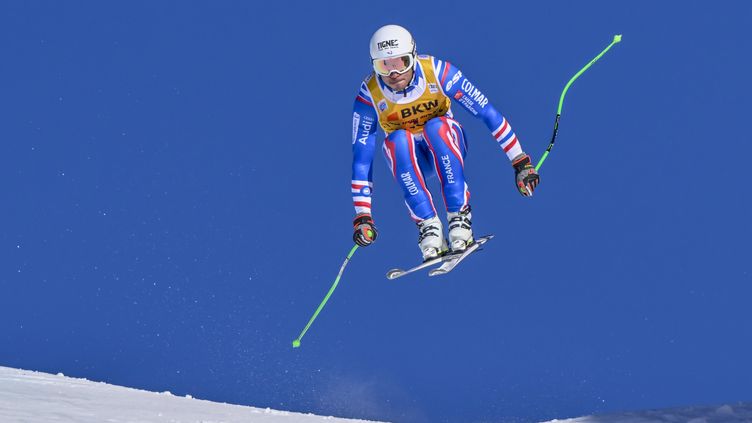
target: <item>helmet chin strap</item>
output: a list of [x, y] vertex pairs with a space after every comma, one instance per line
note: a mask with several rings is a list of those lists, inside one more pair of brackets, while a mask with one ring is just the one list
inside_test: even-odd
[[403, 92], [403, 97], [407, 97], [407, 88], [408, 88], [412, 85], [415, 80], [416, 76], [415, 68], [417, 65], [417, 63], [414, 59], [413, 63], [413, 67], [411, 71], [413, 72], [411, 79], [408, 84], [404, 87]]
[[415, 66], [417, 66], [417, 64], [414, 64], [413, 67], [412, 71], [413, 73], [412, 77], [409, 83], [407, 84], [403, 90], [403, 97], [406, 97], [406, 94], [407, 88], [411, 86], [416, 77]]

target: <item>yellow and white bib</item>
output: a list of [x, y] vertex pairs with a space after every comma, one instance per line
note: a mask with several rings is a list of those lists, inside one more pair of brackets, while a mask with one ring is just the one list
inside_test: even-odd
[[420, 134], [426, 122], [435, 117], [446, 115], [450, 108], [450, 98], [444, 95], [434, 72], [430, 56], [419, 56], [417, 65], [421, 67], [423, 77], [418, 82], [416, 89], [419, 95], [397, 96], [393, 95], [387, 96], [378, 82], [378, 78], [373, 74], [366, 81], [378, 118], [381, 127], [387, 135], [398, 129], [404, 129], [416, 134]]

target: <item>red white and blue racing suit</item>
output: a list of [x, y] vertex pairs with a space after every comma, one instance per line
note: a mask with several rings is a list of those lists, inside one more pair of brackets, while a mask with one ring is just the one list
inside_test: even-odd
[[414, 76], [410, 84], [403, 90], [395, 92], [373, 73], [363, 81], [353, 106], [353, 138], [352, 195], [356, 214], [371, 214], [372, 182], [372, 166], [376, 148], [376, 131], [380, 126], [385, 134], [383, 151], [393, 175], [402, 188], [411, 217], [417, 222], [436, 216], [436, 208], [425, 182], [427, 175], [438, 174], [447, 211], [458, 212], [468, 207], [470, 194], [464, 175], [464, 161], [467, 151], [467, 143], [463, 128], [452, 116], [451, 101], [458, 103], [470, 113], [482, 119], [510, 160], [523, 153], [521, 145], [505, 117], [493, 107], [488, 98], [453, 65], [431, 56], [420, 55], [416, 61]]

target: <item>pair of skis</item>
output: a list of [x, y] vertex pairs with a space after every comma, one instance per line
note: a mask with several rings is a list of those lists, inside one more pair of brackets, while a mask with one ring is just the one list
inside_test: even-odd
[[408, 274], [440, 264], [439, 266], [434, 268], [429, 271], [429, 276], [436, 276], [445, 274], [451, 272], [457, 265], [474, 252], [481, 250], [481, 246], [494, 237], [494, 235], [486, 235], [476, 239], [474, 243], [467, 247], [463, 252], [451, 253], [432, 259], [412, 268], [405, 270], [397, 268], [388, 271], [386, 277], [391, 280], [404, 276]]

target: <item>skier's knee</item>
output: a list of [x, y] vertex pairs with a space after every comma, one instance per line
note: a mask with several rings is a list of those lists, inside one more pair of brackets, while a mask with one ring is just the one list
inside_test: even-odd
[[427, 121], [424, 127], [424, 133], [428, 132], [436, 133], [442, 128], [440, 127], [447, 124], [446, 118], [442, 116], [438, 117], [435, 117]]
[[393, 142], [398, 145], [398, 144], [406, 142], [408, 139], [408, 134], [406, 130], [402, 129], [399, 129], [389, 134], [388, 138], [386, 139], [392, 142]]

